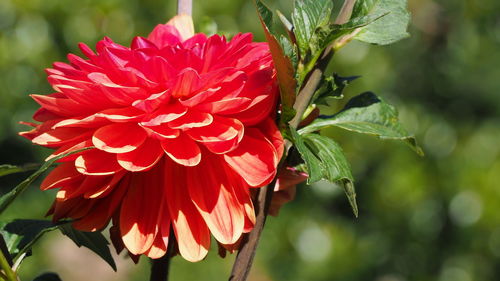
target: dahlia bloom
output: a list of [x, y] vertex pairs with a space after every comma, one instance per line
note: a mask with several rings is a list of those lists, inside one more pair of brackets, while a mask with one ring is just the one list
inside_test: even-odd
[[249, 232], [256, 221], [249, 188], [265, 186], [274, 178], [283, 148], [282, 137], [274, 122], [278, 91], [272, 59], [267, 44], [252, 42], [252, 34], [238, 34], [228, 42], [224, 37], [216, 35], [209, 37], [203, 34], [194, 34], [192, 22], [188, 16], [177, 16], [168, 23], [158, 25], [147, 38], [135, 37], [129, 47], [123, 47], [107, 37], [97, 43], [95, 52], [84, 44], [78, 45], [87, 59], [69, 53], [69, 64], [57, 62], [47, 71], [49, 81], [56, 93], [48, 95], [31, 95], [41, 107], [32, 118], [39, 123], [24, 123], [34, 127], [31, 131], [20, 133], [35, 144], [56, 149], [49, 158], [87, 147], [93, 148], [61, 159], [58, 166], [41, 183], [41, 190], [59, 189], [50, 213], [55, 221], [67, 218], [74, 219], [73, 227], [84, 231], [102, 230], [112, 221], [114, 231], [118, 229], [122, 242], [131, 254], [158, 258], [165, 255], [172, 228], [181, 255], [188, 261], [199, 261], [205, 257], [210, 245], [210, 234], [222, 245], [235, 244], [243, 233]]

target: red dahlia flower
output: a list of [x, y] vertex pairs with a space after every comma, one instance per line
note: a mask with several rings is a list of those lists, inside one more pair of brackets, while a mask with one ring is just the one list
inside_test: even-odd
[[87, 60], [72, 54], [68, 55], [69, 64], [57, 62], [47, 72], [49, 81], [56, 93], [48, 95], [32, 95], [33, 99], [42, 106], [32, 117], [40, 124], [27, 123], [35, 128], [21, 134], [36, 144], [56, 149], [50, 157], [87, 147], [95, 148], [71, 155], [60, 160], [60, 164], [46, 177], [41, 186], [42, 190], [60, 188], [50, 213], [55, 221], [65, 218], [75, 219], [74, 228], [86, 231], [102, 230], [112, 220], [129, 252], [135, 255], [144, 254], [154, 259], [165, 255], [171, 228], [176, 237], [180, 254], [189, 261], [198, 261], [206, 256], [210, 243], [210, 232], [220, 244], [234, 244], [244, 232], [252, 230], [255, 219], [249, 188], [262, 186], [271, 182], [276, 173], [276, 168], [282, 153], [282, 138], [273, 120], [278, 94], [274, 68], [267, 43], [252, 43], [252, 34], [238, 34], [228, 43], [224, 37], [194, 34], [190, 17], [180, 16], [165, 24], [159, 24], [147, 38], [134, 37], [130, 48], [119, 45], [108, 38], [98, 42], [95, 54], [87, 45], [79, 44]]

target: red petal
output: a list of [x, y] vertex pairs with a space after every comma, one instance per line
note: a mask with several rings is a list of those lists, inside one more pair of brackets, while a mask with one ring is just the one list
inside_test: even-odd
[[78, 171], [83, 174], [90, 175], [109, 175], [114, 174], [119, 171], [124, 169], [118, 164], [116, 159], [116, 155], [99, 150], [95, 149], [82, 153], [75, 161], [75, 166]]
[[193, 262], [200, 261], [207, 255], [210, 244], [210, 233], [203, 219], [198, 212], [190, 199], [186, 186], [186, 176], [185, 168], [176, 164], [171, 161], [166, 161], [165, 177], [167, 205], [171, 216], [174, 232], [177, 239], [180, 254], [187, 260]]
[[202, 155], [200, 149], [196, 143], [192, 139], [188, 137], [184, 134], [180, 134], [178, 138], [172, 139], [166, 139], [161, 142], [161, 145], [165, 153], [173, 160], [177, 163], [184, 166], [196, 166], [201, 160]]
[[94, 132], [92, 140], [93, 144], [99, 149], [111, 153], [126, 153], [134, 150], [142, 144], [147, 139], [147, 133], [138, 125], [130, 123], [117, 123], [102, 127]]
[[193, 128], [185, 132], [192, 138], [198, 142], [202, 142], [208, 149], [214, 153], [225, 153], [235, 148], [243, 137], [244, 127], [238, 120], [229, 118], [216, 117], [210, 125], [199, 128]]
[[160, 222], [160, 229], [159, 229], [154, 242], [150, 249], [144, 254], [153, 259], [161, 258], [166, 254], [169, 241], [171, 221], [168, 209], [164, 203], [164, 208], [160, 211], [162, 214], [162, 218]]
[[120, 229], [123, 241], [127, 248], [131, 253], [136, 255], [144, 253], [150, 249], [154, 242], [159, 229], [159, 223], [162, 218], [162, 212], [158, 212], [162, 209], [164, 199], [163, 195], [163, 176], [159, 168], [147, 173], [136, 173], [132, 174], [131, 179], [127, 193], [124, 197], [120, 213]]
[[175, 138], [179, 136], [180, 132], [180, 130], [178, 129], [174, 129], [170, 128], [167, 124], [161, 124], [163, 125], [155, 126], [142, 126], [145, 130], [151, 133], [150, 137], [155, 138], [159, 140]]
[[115, 174], [111, 177], [106, 177], [106, 181], [102, 182], [102, 184], [97, 185], [89, 186], [85, 189], [84, 198], [89, 198], [91, 199], [103, 197], [107, 195], [113, 190], [123, 177], [125, 175], [125, 171], [121, 172], [119, 172]]
[[278, 154], [278, 159], [281, 159], [283, 155], [284, 149], [284, 141], [280, 131], [272, 118], [268, 118], [263, 121], [263, 122], [259, 124], [259, 128], [266, 137], [268, 139], [269, 139], [275, 148]]
[[238, 113], [247, 108], [251, 104], [252, 100], [248, 98], [235, 97], [237, 98], [232, 98], [210, 102], [204, 103], [196, 107], [196, 109], [207, 112], [221, 114], [225, 115], [226, 114], [233, 114]]
[[176, 83], [173, 88], [172, 93], [172, 97], [179, 98], [188, 97], [197, 90], [200, 86], [200, 77], [195, 69], [191, 68], [187, 68], [179, 72]]
[[83, 179], [83, 175], [79, 174], [75, 167], [74, 163], [67, 162], [62, 164], [58, 166], [49, 173], [45, 178], [41, 184], [40, 189], [42, 190], [46, 190], [54, 188], [58, 188], [69, 183], [73, 183], [79, 180]]
[[245, 179], [248, 184], [255, 187], [262, 186], [271, 182], [276, 173], [276, 169], [279, 161], [277, 153], [273, 145], [265, 137], [258, 129], [249, 128], [242, 140], [236, 149], [224, 155], [225, 161], [230, 165], [232, 169]]
[[[45, 161], [47, 161], [55, 157], [74, 151], [88, 147], [94, 146], [90, 140], [85, 140], [87, 141], [80, 142], [75, 144], [71, 143], [67, 145], [62, 146], [45, 159]], [[58, 162], [73, 161], [80, 155], [85, 152], [83, 151], [81, 152], [72, 154], [63, 158], [59, 159]]]
[[[237, 198], [239, 203], [243, 206], [245, 213], [245, 222], [244, 233], [248, 233], [252, 230], [254, 226], [256, 221], [256, 217], [254, 208], [248, 185], [244, 181], [239, 175], [234, 175], [231, 178], [230, 176], [233, 189], [233, 191]], [[234, 173], [227, 172], [228, 176]]]
[[63, 116], [71, 116], [84, 115], [93, 111], [70, 99], [62, 97], [54, 97], [54, 95], [30, 95], [34, 100], [44, 108], [56, 114]]
[[135, 100], [147, 98], [147, 93], [145, 90], [138, 87], [131, 87], [127, 86], [119, 85], [111, 81], [111, 80], [107, 75], [102, 73], [95, 72], [88, 74], [88, 78], [92, 81], [97, 84], [98, 88], [108, 99], [117, 104], [127, 106], [133, 103]]
[[82, 140], [87, 138], [92, 134], [89, 130], [85, 128], [68, 128], [62, 127], [64, 128], [58, 128], [51, 130], [46, 131], [38, 135], [32, 139], [32, 142], [39, 145], [51, 147], [64, 145]]
[[238, 201], [233, 191], [233, 187], [223, 166], [221, 167], [224, 163], [218, 159], [218, 156], [210, 156], [206, 155], [201, 163], [196, 167], [188, 169], [187, 180], [189, 193], [194, 203], [203, 217], [214, 237], [220, 242], [224, 244], [233, 244], [239, 239], [244, 229], [245, 220], [243, 206]]
[[178, 103], [166, 105], [153, 112], [153, 113], [147, 116], [142, 120], [141, 125], [148, 126], [157, 126], [171, 121], [177, 119], [186, 114], [187, 108], [183, 106]]
[[106, 201], [102, 201], [96, 202], [92, 208], [86, 215], [72, 224], [74, 228], [82, 231], [91, 232], [104, 229], [108, 224], [111, 218], [105, 214], [108, 209], [108, 205]]
[[120, 165], [126, 170], [134, 172], [145, 171], [151, 168], [160, 160], [163, 155], [163, 151], [159, 141], [149, 138], [141, 145], [141, 146], [134, 150], [130, 152], [117, 154], [117, 160]]
[[213, 117], [210, 113], [201, 112], [193, 110], [189, 110], [186, 114], [179, 118], [168, 123], [169, 127], [176, 129], [182, 129], [200, 127], [207, 126], [213, 122]]
[[170, 25], [164, 24], [158, 24], [154, 29], [149, 35], [147, 39], [154, 43], [158, 48], [162, 48], [169, 45], [175, 45], [179, 43], [180, 43], [180, 35], [176, 28]]
[[97, 113], [95, 115], [99, 117], [102, 117], [114, 122], [128, 122], [140, 120], [144, 114], [144, 112], [135, 108], [136, 107], [127, 107], [123, 108], [119, 108], [107, 109]]

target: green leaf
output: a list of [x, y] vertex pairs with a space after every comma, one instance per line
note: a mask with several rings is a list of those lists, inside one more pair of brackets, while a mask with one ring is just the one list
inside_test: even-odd
[[292, 14], [292, 20], [294, 28], [295, 37], [301, 53], [301, 57], [304, 57], [309, 49], [311, 39], [316, 29], [324, 25], [328, 24], [333, 7], [333, 1], [329, 0], [295, 0], [294, 10]]
[[41, 275], [36, 277], [33, 281], [62, 281], [60, 277], [55, 273], [49, 272], [50, 273], [45, 273]]
[[327, 98], [332, 98], [339, 99], [343, 98], [343, 91], [345, 87], [351, 83], [351, 82], [356, 79], [360, 77], [358, 76], [343, 77], [333, 73], [333, 76], [330, 76], [323, 79], [321, 85], [315, 93], [311, 101], [312, 104], [328, 105]]
[[106, 239], [101, 232], [85, 232], [79, 231], [73, 228], [70, 224], [66, 224], [59, 227], [62, 233], [68, 237], [79, 247], [83, 246], [91, 250], [98, 255], [104, 260], [116, 271], [116, 265], [110, 251], [109, 247], [109, 243]]
[[50, 221], [46, 220], [18, 219], [8, 223], [2, 223], [0, 231], [6, 243], [9, 252], [17, 263], [19, 263], [18, 259], [23, 257], [23, 254], [28, 254], [35, 242], [39, 240], [42, 236], [45, 233], [56, 229], [60, 224], [55, 224]]
[[354, 215], [358, 217], [358, 209], [356, 201], [356, 195], [353, 183], [353, 177], [348, 163], [340, 146], [330, 138], [316, 134], [308, 134], [300, 135], [292, 128], [289, 129], [295, 146], [304, 161], [308, 175], [307, 183], [311, 184], [322, 179], [339, 184], [343, 187], [353, 211]]
[[322, 116], [307, 126], [298, 131], [302, 134], [313, 132], [329, 127], [334, 126], [360, 133], [374, 135], [384, 139], [393, 139], [402, 140], [405, 142], [420, 155], [423, 155], [423, 152], [416, 142], [415, 138], [406, 131], [399, 122], [397, 110], [393, 106], [388, 104], [371, 92], [366, 92], [351, 99], [341, 111], [332, 116]]
[[42, 174], [48, 169], [49, 169], [54, 162], [60, 159], [75, 153], [78, 153], [92, 148], [94, 147], [85, 148], [60, 155], [49, 160], [44, 163], [36, 172], [31, 175], [18, 185], [12, 190], [4, 195], [0, 199], [0, 214], [2, 214], [9, 205], [25, 190]]
[[333, 139], [316, 134], [305, 134], [303, 136], [305, 143], [313, 154], [319, 159], [323, 178], [331, 182], [337, 182], [342, 186], [347, 196], [352, 209], [355, 216], [358, 217], [358, 209], [356, 201], [356, 195], [353, 182], [354, 182], [349, 163], [345, 157], [341, 147]]
[[290, 127], [290, 131], [292, 138], [292, 140], [297, 150], [300, 154], [306, 165], [308, 176], [307, 183], [309, 184], [313, 183], [322, 179], [323, 177], [320, 160], [316, 157], [312, 151], [307, 147], [302, 136], [298, 134], [296, 130]]
[[273, 31], [273, 14], [271, 10], [261, 1], [260, 0], [256, 0], [256, 5], [261, 21], [265, 26], [269, 32]]
[[409, 36], [407, 29], [410, 18], [409, 12], [407, 10], [407, 0], [357, 0], [353, 10], [353, 17], [362, 17], [372, 15], [388, 14], [387, 15], [378, 20], [363, 27], [360, 30], [354, 38], [360, 41], [374, 44], [385, 45], [393, 43]]
[[341, 45], [346, 44], [342, 41], [348, 42], [354, 38], [362, 28], [374, 22], [388, 14], [385, 14], [376, 14], [358, 17], [350, 19], [349, 21], [343, 24], [339, 25], [334, 23], [330, 23], [327, 25], [321, 27], [313, 34], [311, 46], [312, 53], [316, 54], [320, 54], [322, 51], [336, 40], [339, 40]]
[[2, 164], [4, 165], [0, 165], [0, 177], [5, 176], [11, 174], [24, 172], [34, 170], [40, 167], [39, 166], [38, 164], [29, 164], [21, 166], [17, 166], [8, 164]]

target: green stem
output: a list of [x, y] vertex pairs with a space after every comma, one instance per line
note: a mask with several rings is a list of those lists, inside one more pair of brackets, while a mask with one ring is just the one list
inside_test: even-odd
[[10, 265], [3, 253], [0, 250], [0, 268], [4, 271], [5, 275], [5, 280], [8, 281], [18, 281], [15, 273], [10, 266]]

